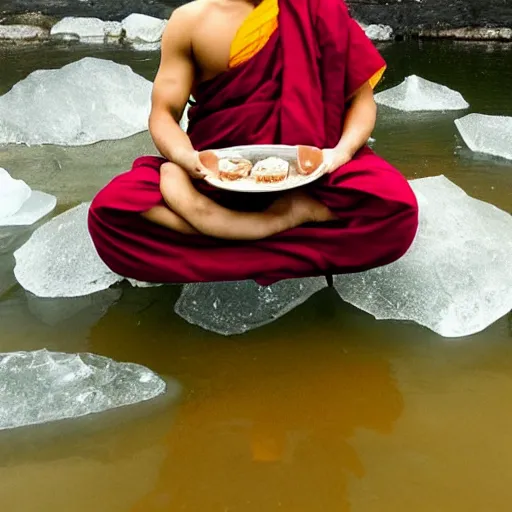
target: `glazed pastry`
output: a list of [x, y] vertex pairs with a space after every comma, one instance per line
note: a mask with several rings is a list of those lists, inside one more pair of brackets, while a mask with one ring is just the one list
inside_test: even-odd
[[290, 166], [287, 161], [277, 157], [269, 157], [256, 163], [252, 169], [251, 174], [255, 181], [261, 183], [275, 183], [283, 181], [287, 178]]
[[218, 162], [218, 175], [221, 180], [233, 181], [248, 177], [252, 167], [252, 163], [248, 160], [243, 158], [233, 157], [231, 158], [221, 158]]

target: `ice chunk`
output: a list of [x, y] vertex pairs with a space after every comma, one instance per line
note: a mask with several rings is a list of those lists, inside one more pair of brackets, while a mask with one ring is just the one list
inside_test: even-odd
[[144, 52], [150, 52], [159, 51], [161, 48], [161, 43], [159, 42], [156, 42], [152, 43], [131, 43], [131, 46], [133, 50]]
[[50, 144], [75, 146], [95, 143], [102, 140], [121, 139], [146, 130], [150, 108], [151, 82], [136, 74], [129, 67], [106, 60], [87, 57], [57, 70], [37, 70], [13, 87], [11, 91], [0, 97], [0, 143]]
[[82, 40], [103, 42], [106, 35], [106, 31], [105, 22], [98, 18], [82, 17], [65, 17], [53, 26], [50, 32], [52, 36], [62, 34], [75, 34]]
[[105, 35], [110, 38], [120, 38], [123, 32], [122, 22], [110, 21], [106, 21], [108, 22], [104, 22], [104, 25]]
[[392, 27], [386, 25], [378, 24], [372, 24], [364, 27], [365, 32], [368, 38], [374, 41], [390, 41], [393, 37], [393, 31]]
[[137, 288], [144, 288], [159, 287], [164, 285], [161, 283], [155, 283], [151, 282], [139, 281], [135, 279], [129, 278], [126, 279], [132, 287]]
[[31, 196], [14, 215], [0, 219], [0, 226], [27, 226], [33, 224], [55, 209], [57, 202], [57, 200], [55, 196], [39, 191], [32, 191]]
[[105, 357], [88, 353], [72, 354], [41, 350], [30, 352], [16, 352], [0, 354], [0, 429], [9, 429], [69, 418], [75, 418], [149, 400], [163, 394], [167, 388], [165, 382], [153, 372], [142, 366], [130, 363], [119, 363]]
[[27, 226], [33, 224], [53, 210], [56, 205], [56, 197], [39, 191], [32, 191], [28, 185], [23, 181], [13, 179], [5, 169], [0, 168], [0, 227], [11, 226]]
[[23, 288], [40, 297], [74, 297], [87, 295], [105, 289], [122, 280], [122, 277], [115, 274], [104, 264], [97, 254], [87, 229], [87, 214], [90, 202], [82, 204], [56, 217], [36, 230], [25, 244], [14, 253], [16, 264], [14, 271], [16, 278]]
[[11, 177], [7, 170], [0, 168], [0, 225], [3, 225], [2, 220], [7, 217], [11, 217], [19, 211], [23, 205], [30, 197], [32, 192], [29, 186], [23, 180], [16, 180]]
[[455, 120], [456, 126], [465, 142], [470, 149], [475, 152], [485, 153], [496, 156], [508, 159], [512, 159], [512, 117], [483, 115], [481, 114], [470, 114], [462, 118]]
[[448, 110], [459, 110], [468, 108], [469, 104], [464, 99], [460, 93], [452, 90], [447, 87], [424, 79], [415, 75], [406, 78], [401, 84], [397, 86], [376, 94], [375, 99], [377, 103], [383, 105], [396, 109], [406, 111], [425, 111]]
[[272, 322], [304, 302], [315, 293], [327, 286], [325, 278], [317, 278], [284, 280], [267, 287], [262, 287], [252, 281], [188, 284], [184, 286], [182, 293], [175, 306], [175, 312], [189, 322], [211, 331], [224, 335], [240, 334]]
[[389, 265], [361, 273], [335, 277], [335, 287], [343, 299], [381, 319], [411, 320], [427, 327], [444, 337], [456, 337], [474, 334], [484, 329], [512, 309], [512, 216], [492, 205], [470, 197], [462, 190], [443, 176], [413, 180], [411, 184], [418, 198], [420, 209], [420, 224], [418, 234], [412, 247], [404, 257]]
[[167, 22], [164, 20], [141, 14], [136, 13], [131, 14], [122, 21], [122, 25], [126, 35], [126, 39], [130, 41], [134, 41], [152, 43], [160, 41]]

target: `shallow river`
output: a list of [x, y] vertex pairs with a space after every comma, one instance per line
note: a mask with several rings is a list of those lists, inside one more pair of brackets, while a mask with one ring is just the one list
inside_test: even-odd
[[[70, 300], [43, 300], [30, 296], [14, 283], [11, 253], [23, 239], [0, 256], [0, 352], [44, 348], [63, 351], [90, 351], [120, 360], [144, 364], [182, 388], [179, 395], [85, 419], [0, 433], [0, 496], [4, 512], [235, 512], [454, 512], [509, 512], [512, 498], [512, 316], [504, 317], [481, 334], [451, 341], [413, 324], [377, 320], [342, 302], [332, 289], [324, 290], [277, 322], [242, 336], [225, 338], [191, 326], [172, 312], [179, 287], [108, 290], [92, 297]], [[458, 136], [453, 120], [463, 114], [406, 115], [383, 110], [375, 134], [375, 149], [411, 178], [444, 174], [472, 195], [512, 211], [512, 163], [472, 155]], [[460, 90], [475, 112], [512, 115], [512, 46], [488, 44], [407, 42], [381, 47], [390, 67], [381, 88], [397, 84], [407, 75], [416, 74]], [[58, 195], [60, 211], [90, 198], [110, 177], [125, 169], [137, 154], [154, 151], [146, 133], [123, 141], [80, 148], [0, 148], [0, 164], [35, 188]], [[136, 72], [153, 79], [158, 61], [158, 54], [76, 46], [71, 49], [51, 46], [0, 51], [0, 95], [37, 67], [56, 68], [89, 54], [130, 64]]]

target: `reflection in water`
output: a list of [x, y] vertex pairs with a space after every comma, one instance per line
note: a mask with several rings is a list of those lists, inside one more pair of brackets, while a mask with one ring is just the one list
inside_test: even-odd
[[0, 432], [0, 495], [2, 499], [2, 510], [11, 512], [82, 511], [109, 512], [126, 512], [131, 505], [149, 492], [156, 477], [156, 470], [164, 459], [164, 436], [174, 420], [174, 411], [178, 396], [178, 388], [175, 382], [169, 381], [169, 393], [152, 401], [70, 421], [61, 421], [36, 427], [30, 427]]
[[[193, 328], [176, 318], [168, 320], [172, 305], [165, 293], [160, 292], [160, 299], [129, 321], [121, 303], [113, 307], [92, 331], [91, 350], [116, 358], [122, 355], [159, 371], [166, 371], [184, 382], [188, 390], [174, 426], [166, 434], [166, 455], [153, 488], [130, 511], [137, 512], [188, 510], [245, 510], [326, 511], [336, 504], [336, 511], [350, 510], [347, 492], [349, 477], [364, 477], [365, 469], [350, 440], [358, 429], [366, 429], [388, 435], [403, 409], [402, 398], [394, 380], [389, 362], [380, 355], [354, 353], [347, 348], [347, 340], [341, 342], [323, 337], [326, 329], [332, 330], [338, 322], [322, 305], [323, 314], [302, 306], [285, 319], [257, 333], [226, 340], [209, 333], [202, 333], [202, 337], [188, 335]], [[317, 304], [334, 299], [329, 292], [317, 299]], [[327, 324], [319, 316], [328, 314]], [[284, 336], [283, 325], [292, 336]]]
[[95, 324], [108, 310], [111, 305], [120, 298], [122, 294], [122, 290], [118, 287], [108, 289], [89, 295], [79, 297], [67, 298], [41, 298], [34, 295], [29, 292], [25, 291], [29, 311], [37, 318], [47, 325], [56, 326], [70, 319], [75, 317], [80, 313], [80, 318], [77, 322], [82, 323], [89, 327]]

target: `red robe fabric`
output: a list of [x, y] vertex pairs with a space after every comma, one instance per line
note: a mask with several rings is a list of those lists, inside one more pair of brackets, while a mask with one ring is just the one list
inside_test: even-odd
[[[164, 202], [159, 190], [159, 169], [164, 159], [152, 156], [138, 158], [130, 171], [114, 178], [93, 200], [89, 213], [89, 230], [99, 255], [112, 270], [121, 275], [148, 282], [177, 283], [254, 279], [261, 284], [267, 285], [282, 279], [361, 271], [390, 263], [404, 255], [416, 234], [418, 213], [416, 199], [406, 180], [398, 171], [365, 146], [348, 164], [308, 186], [309, 193], [326, 204], [340, 219], [329, 223], [304, 225], [263, 240], [246, 242], [226, 241], [204, 236], [182, 235], [146, 220], [139, 214]], [[248, 61], [197, 87], [195, 99], [198, 104], [189, 110], [189, 135], [196, 150], [248, 144], [303, 144], [326, 148], [335, 146], [340, 138], [347, 102], [351, 95], [385, 64], [377, 50], [350, 16], [343, 0], [280, 0], [279, 27], [265, 47]], [[275, 199], [275, 194], [253, 194], [228, 192], [215, 189], [204, 182], [197, 182], [197, 188], [223, 205], [235, 209], [257, 211], [265, 208]]]

